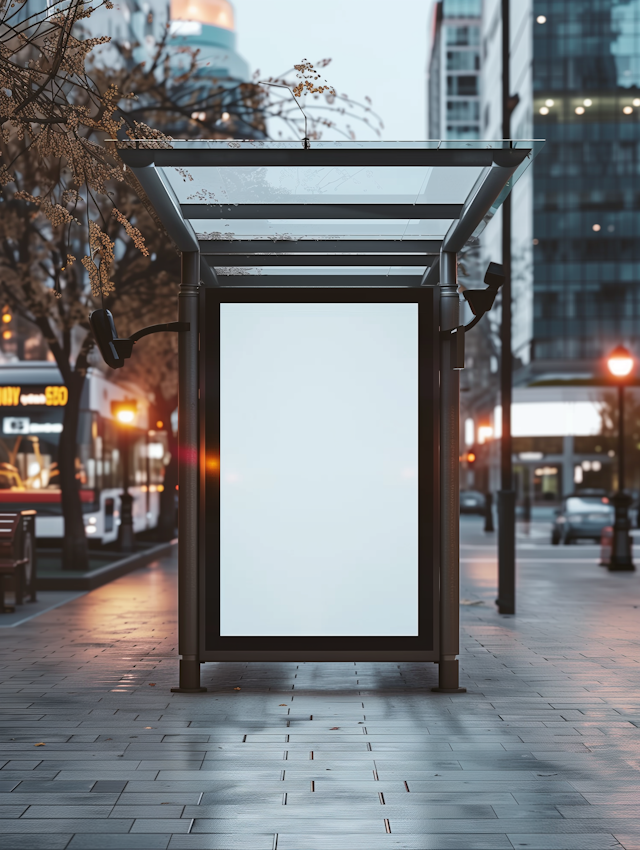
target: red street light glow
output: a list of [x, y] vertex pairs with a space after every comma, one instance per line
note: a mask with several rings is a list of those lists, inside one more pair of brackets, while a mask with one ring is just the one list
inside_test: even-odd
[[634, 359], [628, 350], [619, 345], [609, 356], [607, 360], [607, 365], [610, 373], [615, 377], [627, 377], [631, 372], [634, 365]]

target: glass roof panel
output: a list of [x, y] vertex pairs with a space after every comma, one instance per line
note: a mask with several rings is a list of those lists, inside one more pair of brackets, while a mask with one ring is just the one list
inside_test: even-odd
[[452, 219], [438, 220], [434, 219], [418, 220], [293, 220], [280, 219], [276, 220], [229, 220], [191, 219], [190, 221], [198, 238], [203, 241], [240, 239], [287, 240], [296, 241], [304, 239], [396, 239], [400, 240], [423, 239], [442, 240], [452, 224]]
[[180, 204], [290, 204], [311, 203], [352, 204], [356, 203], [377, 204], [463, 204], [483, 170], [481, 167], [431, 167], [427, 166], [309, 167], [274, 166], [264, 167], [238, 166], [232, 167], [197, 166], [186, 168], [163, 167], [163, 173], [174, 191]]
[[408, 276], [422, 276], [429, 264], [425, 261], [423, 265], [398, 267], [382, 266], [369, 267], [339, 266], [310, 266], [298, 267], [294, 266], [268, 267], [253, 266], [249, 267], [223, 266], [216, 265], [209, 256], [210, 264], [218, 274], [225, 276], [298, 276], [303, 277], [316, 275], [323, 276], [352, 276], [356, 275], [383, 276], [397, 275]]
[[[316, 277], [316, 266], [294, 265], [296, 253], [335, 253], [338, 240], [429, 240], [431, 252], [443, 242], [448, 250], [460, 251], [484, 228], [524, 170], [528, 167], [544, 143], [537, 140], [399, 141], [395, 142], [313, 141], [306, 146], [300, 141], [184, 140], [116, 142], [123, 162], [133, 170], [159, 218], [180, 250], [192, 251], [198, 248], [194, 233], [210, 252], [217, 242], [238, 240], [309, 241], [312, 246], [282, 252], [284, 266], [234, 270], [236, 274], [252, 274], [281, 279], [285, 276]], [[398, 270], [348, 266], [329, 269], [323, 264], [320, 274], [371, 276], [421, 274], [422, 267], [399, 266]], [[370, 246], [355, 246], [358, 253], [378, 253]], [[390, 263], [395, 247], [385, 246], [385, 260]], [[322, 240], [335, 240], [334, 245], [322, 245]]]

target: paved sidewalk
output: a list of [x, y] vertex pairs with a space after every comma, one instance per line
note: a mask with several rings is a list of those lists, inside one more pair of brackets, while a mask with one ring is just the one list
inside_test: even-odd
[[176, 676], [175, 563], [170, 560], [130, 575], [13, 628], [0, 630], [0, 846], [9, 850], [191, 849], [242, 850], [377, 850], [381, 848], [456, 850], [640, 848], [640, 574], [611, 574], [596, 565], [596, 548], [535, 546], [533, 537], [521, 539], [518, 616], [501, 618], [495, 611], [495, 545], [472, 517], [464, 523], [463, 594], [463, 604], [463, 679], [470, 693], [457, 696], [432, 694], [436, 666], [411, 664], [208, 664], [202, 674], [210, 692], [199, 696], [170, 694]]

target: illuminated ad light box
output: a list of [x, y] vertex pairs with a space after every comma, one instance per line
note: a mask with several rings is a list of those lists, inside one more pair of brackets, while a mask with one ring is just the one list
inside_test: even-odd
[[432, 289], [241, 289], [203, 288], [201, 295], [201, 391], [204, 441], [201, 447], [201, 566], [204, 589], [202, 617], [204, 659], [315, 658], [412, 658], [430, 661], [435, 648], [437, 597], [434, 564], [436, 531], [435, 416], [437, 338]]

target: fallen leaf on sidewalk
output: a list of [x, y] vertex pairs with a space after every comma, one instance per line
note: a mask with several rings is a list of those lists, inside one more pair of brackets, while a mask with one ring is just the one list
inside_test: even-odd
[[339, 730], [340, 727], [330, 727], [330, 731], [337, 730]]
[[279, 704], [279, 707], [287, 707], [287, 704]]
[[156, 683], [149, 683], [149, 686], [152, 687], [156, 686]]
[[241, 688], [239, 687], [234, 687], [234, 690], [241, 690]]
[[45, 746], [45, 743], [41, 742], [42, 743], [35, 743], [34, 746], [39, 747], [41, 746]]

